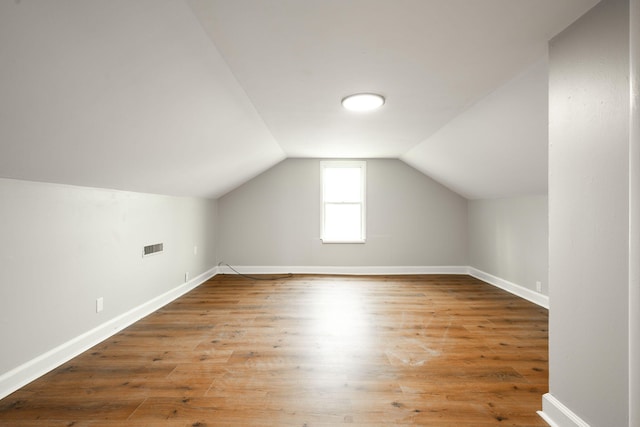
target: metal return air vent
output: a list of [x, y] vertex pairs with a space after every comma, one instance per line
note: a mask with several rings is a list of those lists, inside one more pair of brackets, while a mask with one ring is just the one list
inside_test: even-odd
[[143, 251], [143, 257], [163, 252], [163, 243], [156, 243], [158, 244], [147, 245], [149, 246], [144, 246]]

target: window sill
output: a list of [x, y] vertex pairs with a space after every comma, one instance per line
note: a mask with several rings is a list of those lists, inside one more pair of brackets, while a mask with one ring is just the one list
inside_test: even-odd
[[323, 244], [364, 244], [366, 243], [366, 239], [358, 240], [338, 240], [322, 239], [323, 238], [320, 239]]

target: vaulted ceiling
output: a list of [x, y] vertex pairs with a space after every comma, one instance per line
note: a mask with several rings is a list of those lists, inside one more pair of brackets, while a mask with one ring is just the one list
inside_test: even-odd
[[[0, 177], [167, 194], [216, 198], [287, 157], [350, 158], [399, 158], [470, 199], [545, 193], [547, 170], [547, 79], [546, 42], [598, 2], [592, 0], [19, 0], [0, 0]], [[366, 115], [349, 113], [339, 106], [344, 95], [357, 92], [379, 92], [388, 100], [381, 110]]]

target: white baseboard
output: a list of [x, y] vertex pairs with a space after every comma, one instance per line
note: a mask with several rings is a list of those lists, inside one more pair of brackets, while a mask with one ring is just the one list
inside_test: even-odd
[[467, 273], [472, 276], [509, 292], [547, 309], [549, 309], [549, 297], [524, 287], [500, 278], [472, 267], [468, 267]]
[[401, 275], [424, 274], [467, 274], [500, 288], [545, 308], [549, 309], [549, 297], [477, 269], [469, 266], [232, 266], [233, 268], [221, 263], [218, 267], [220, 274], [235, 274], [240, 273], [249, 275], [254, 274], [325, 274], [348, 275]]
[[218, 268], [214, 267], [183, 284], [98, 326], [43, 354], [5, 373], [0, 376], [0, 399], [8, 395], [101, 342], [195, 288], [218, 273]]
[[549, 393], [543, 395], [543, 410], [538, 412], [539, 416], [552, 427], [591, 427], [587, 423], [574, 413], [557, 399]]
[[[243, 274], [308, 274], [353, 275], [401, 275], [424, 274], [467, 274], [468, 267], [464, 266], [233, 266], [234, 269]], [[236, 274], [236, 272], [224, 264], [218, 266], [220, 274]]]

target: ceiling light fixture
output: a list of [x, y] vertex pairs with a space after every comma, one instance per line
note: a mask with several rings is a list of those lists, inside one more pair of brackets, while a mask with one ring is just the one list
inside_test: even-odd
[[360, 112], [364, 112], [374, 110], [383, 106], [385, 102], [385, 98], [381, 95], [372, 93], [358, 93], [343, 98], [341, 102], [344, 108], [351, 111]]

